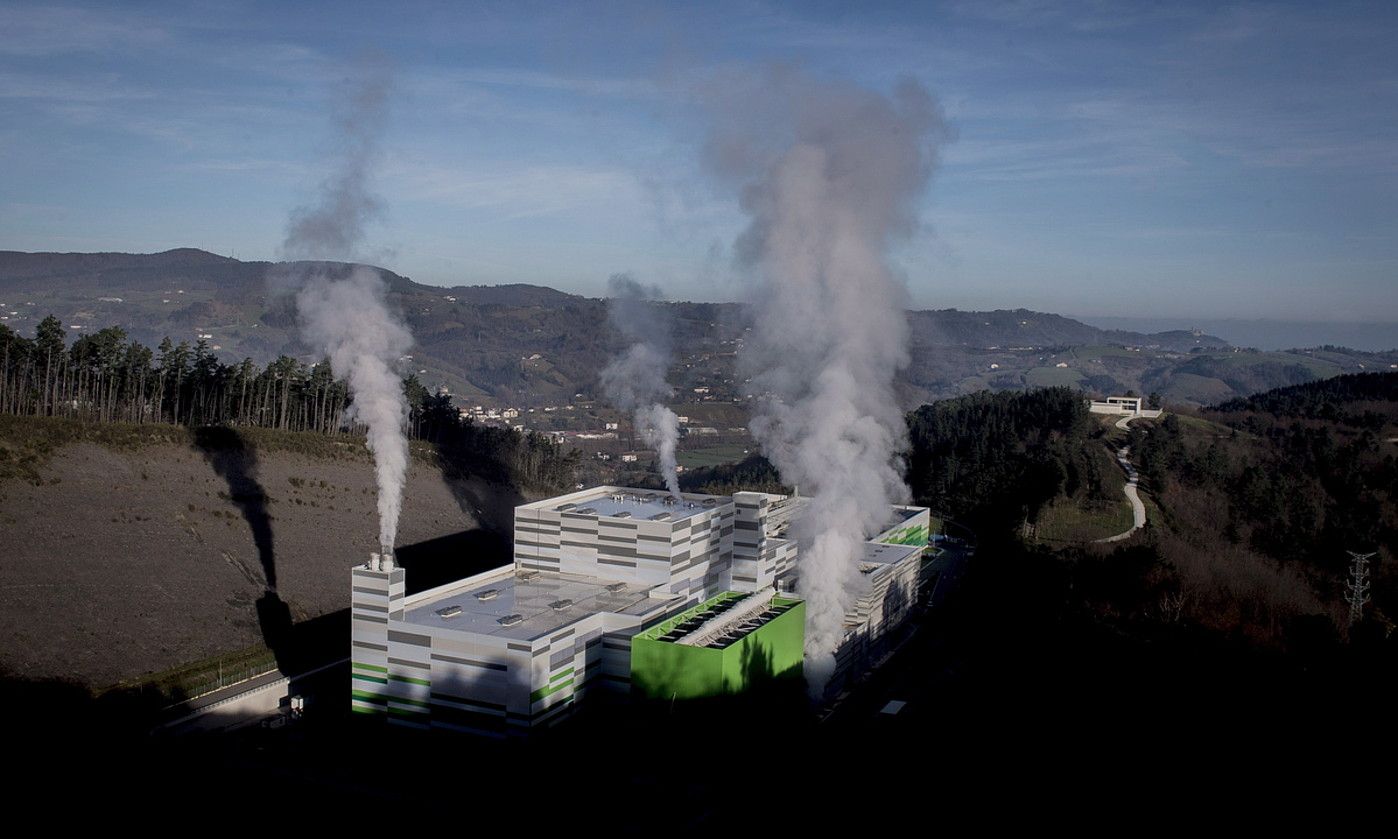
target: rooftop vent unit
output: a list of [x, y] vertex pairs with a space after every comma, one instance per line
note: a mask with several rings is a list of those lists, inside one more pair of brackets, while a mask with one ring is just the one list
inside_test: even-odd
[[663, 499], [663, 503], [671, 506], [676, 505], [679, 501], [679, 499], [673, 495], [669, 495]]
[[713, 498], [708, 498], [703, 501], [702, 504], [705, 507], [712, 507], [717, 505], [717, 499]]
[[530, 581], [535, 579], [539, 576], [540, 572], [536, 570], [524, 570], [517, 573], [516, 578], [521, 581]]
[[550, 603], [549, 607], [555, 611], [561, 611], [565, 610], [573, 605], [574, 601], [570, 599], [564, 598]]
[[859, 569], [861, 574], [869, 574], [884, 566], [874, 563], [861, 563]]
[[515, 626], [523, 622], [524, 619], [522, 615], [518, 614], [510, 614], [497, 619], [497, 623], [504, 627], [510, 627]]
[[596, 509], [592, 507], [583, 507], [572, 511], [578, 514], [585, 515], [592, 515], [596, 514]]
[[573, 503], [566, 503], [556, 506], [554, 511], [563, 512], [573, 510], [577, 505]]
[[652, 521], [666, 521], [672, 519], [671, 513], [663, 511], [648, 517]]
[[627, 584], [620, 582], [612, 583], [605, 586], [606, 590], [613, 593], [617, 593], [625, 590]]
[[452, 605], [436, 610], [436, 614], [445, 619], [449, 619], [457, 616], [461, 614], [462, 610], [461, 606], [457, 605]]
[[614, 514], [614, 518], [624, 519], [633, 517], [631, 511], [621, 511]]
[[492, 600], [498, 597], [499, 593], [499, 589], [489, 589], [476, 593], [475, 596], [479, 601], [487, 601]]

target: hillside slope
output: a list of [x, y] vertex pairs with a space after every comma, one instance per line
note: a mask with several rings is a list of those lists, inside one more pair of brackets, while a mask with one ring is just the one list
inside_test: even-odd
[[[0, 648], [0, 671], [33, 679], [59, 676], [98, 687], [265, 641], [271, 619], [301, 621], [348, 607], [349, 569], [375, 547], [377, 530], [372, 470], [362, 444], [311, 435], [260, 432], [242, 439], [224, 432], [188, 432], [167, 427], [85, 427], [52, 419], [0, 417], [0, 487], [0, 635], [10, 640]], [[413, 587], [458, 576], [475, 567], [503, 562], [506, 541], [481, 523], [499, 524], [518, 498], [509, 488], [447, 477], [431, 462], [430, 451], [415, 443], [400, 532], [400, 556], [415, 578]], [[286, 614], [268, 614], [269, 602]]]

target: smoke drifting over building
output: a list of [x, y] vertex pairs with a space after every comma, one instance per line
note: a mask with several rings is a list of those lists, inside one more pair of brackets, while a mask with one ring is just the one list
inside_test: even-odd
[[[394, 545], [408, 456], [404, 426], [408, 411], [400, 379], [393, 366], [412, 347], [411, 333], [387, 303], [385, 282], [377, 269], [340, 262], [300, 261], [278, 264], [268, 278], [275, 291], [294, 293], [303, 341], [328, 359], [335, 373], [347, 378], [352, 400], [348, 418], [367, 427], [367, 444], [375, 460], [381, 546]], [[383, 66], [360, 67], [361, 73], [337, 115], [336, 124], [340, 150], [334, 171], [322, 185], [315, 202], [292, 212], [282, 255], [293, 260], [354, 260], [364, 236], [365, 226], [380, 207], [368, 184], [377, 159], [390, 91], [390, 77]]]
[[717, 175], [737, 186], [750, 223], [736, 242], [737, 257], [752, 274], [752, 327], [740, 361], [760, 399], [750, 430], [787, 483], [795, 484], [810, 500], [795, 528], [800, 547], [798, 590], [807, 602], [807, 677], [816, 692], [823, 687], [844, 632], [843, 621], [857, 595], [861, 543], [886, 525], [889, 507], [907, 497], [898, 459], [905, 444], [905, 423], [894, 394], [894, 374], [908, 363], [905, 283], [889, 262], [889, 247], [917, 228], [917, 204], [929, 181], [943, 129], [937, 104], [923, 87], [908, 79], [887, 96], [848, 84], [819, 81], [797, 71], [782, 70], [751, 77], [722, 79], [721, 92], [709, 97], [716, 123], [706, 149], [706, 162]]
[[602, 371], [600, 378], [608, 398], [618, 409], [632, 413], [635, 428], [645, 443], [656, 451], [665, 483], [671, 495], [680, 495], [676, 466], [676, 450], [678, 439], [678, 416], [662, 402], [674, 392], [665, 379], [672, 357], [670, 320], [666, 311], [647, 302], [664, 299], [659, 287], [646, 287], [626, 274], [616, 274], [609, 279], [608, 317], [612, 327], [631, 344]]

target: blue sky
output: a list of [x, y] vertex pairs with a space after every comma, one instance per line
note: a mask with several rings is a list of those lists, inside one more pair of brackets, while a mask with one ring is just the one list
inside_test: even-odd
[[1072, 314], [1398, 321], [1398, 4], [1168, 4], [993, 2], [930, 4], [614, 4], [215, 3], [32, 4], [0, 3], [0, 249], [151, 251], [190, 245], [246, 259], [276, 259], [289, 210], [310, 200], [334, 147], [328, 108], [354, 62], [370, 50], [385, 54], [395, 69], [396, 89], [375, 188], [385, 203], [365, 256], [420, 281], [439, 284], [532, 282], [596, 296], [614, 271], [629, 271], [683, 299], [734, 299], [742, 290], [729, 250], [744, 221], [731, 191], [705, 177], [698, 162], [704, 124], [691, 92], [731, 67], [786, 62], [884, 91], [909, 74], [935, 93], [955, 131], [923, 207], [924, 229], [895, 253], [919, 307], [1025, 307]]

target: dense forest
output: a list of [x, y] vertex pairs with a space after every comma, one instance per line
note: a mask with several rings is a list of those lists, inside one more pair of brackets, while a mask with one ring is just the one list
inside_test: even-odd
[[1022, 392], [983, 392], [923, 406], [908, 416], [910, 444], [907, 477], [914, 499], [978, 529], [1003, 530], [1035, 518], [1039, 510], [1059, 495], [1103, 495], [1103, 477], [1099, 460], [1086, 449], [1089, 438], [1100, 434], [1081, 393], [1072, 388], [1058, 387]]
[[[1398, 406], [1398, 373], [1385, 372], [1348, 375], [1310, 383], [1285, 387], [1225, 402], [1210, 410], [1215, 414], [1263, 413], [1278, 417], [1321, 420], [1377, 430], [1395, 418], [1395, 410]], [[1255, 429], [1260, 425], [1255, 419], [1249, 424]]]
[[[34, 339], [25, 338], [0, 324], [0, 414], [60, 417], [98, 423], [166, 424], [193, 428], [220, 425], [328, 434], [359, 433], [350, 421], [352, 397], [345, 382], [335, 376], [328, 361], [309, 365], [284, 355], [261, 368], [250, 359], [234, 364], [222, 364], [203, 339], [193, 346], [164, 339], [154, 351], [127, 336], [119, 326], [83, 335], [67, 346], [62, 323], [50, 315], [38, 325]], [[407, 430], [412, 437], [437, 444], [446, 465], [537, 488], [560, 487], [570, 482], [576, 458], [545, 436], [477, 425], [461, 418], [449, 395], [432, 393], [410, 374], [403, 382], [409, 409]]]

